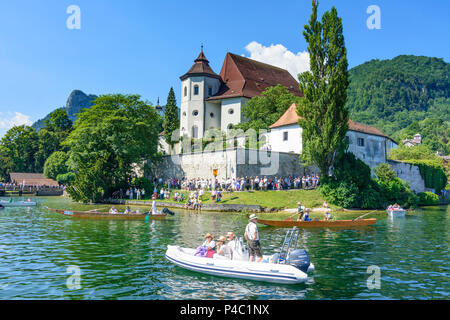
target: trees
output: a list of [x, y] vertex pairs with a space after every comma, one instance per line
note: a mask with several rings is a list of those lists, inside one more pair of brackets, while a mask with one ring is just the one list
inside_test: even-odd
[[152, 106], [142, 101], [139, 95], [130, 95], [115, 94], [101, 96], [95, 100], [95, 105], [89, 109], [79, 114], [73, 130], [63, 144], [69, 148], [69, 168], [75, 173], [76, 177], [71, 187], [67, 189], [69, 193], [75, 201], [94, 202], [110, 195], [114, 191], [122, 187], [127, 187], [134, 175], [135, 166], [140, 165], [147, 160], [151, 161], [157, 157], [158, 131], [161, 119]]
[[285, 87], [281, 85], [276, 85], [278, 86], [269, 87], [262, 92], [260, 96], [256, 96], [250, 99], [243, 107], [242, 111], [243, 117], [248, 121], [240, 123], [237, 127], [245, 131], [251, 128], [256, 130], [263, 129], [267, 129], [280, 118], [293, 103], [299, 103], [300, 98], [294, 95]]
[[47, 178], [54, 179], [56, 180], [58, 175], [68, 173], [69, 170], [67, 164], [68, 157], [67, 153], [61, 151], [57, 151], [53, 153], [53, 154], [49, 156], [45, 162], [44, 167], [44, 174]]
[[165, 111], [163, 123], [164, 135], [166, 141], [172, 148], [176, 141], [172, 141], [172, 134], [175, 130], [179, 129], [180, 122], [178, 116], [178, 108], [176, 104], [176, 100], [174, 91], [171, 86], [168, 96]]
[[35, 130], [29, 126], [22, 125], [20, 126], [16, 126], [8, 130], [4, 137], [0, 140], [0, 173], [5, 181], [10, 172], [35, 172], [39, 169], [39, 165], [35, 160], [35, 154], [37, 153], [39, 140]]
[[345, 149], [344, 137], [348, 129], [349, 110], [345, 105], [347, 94], [348, 80], [346, 51], [343, 34], [342, 19], [338, 16], [335, 7], [323, 14], [321, 23], [317, 19], [318, 0], [312, 0], [312, 12], [309, 23], [305, 28], [303, 34], [308, 44], [308, 51], [310, 55], [310, 70], [299, 75], [299, 88], [305, 94], [298, 106], [298, 113], [302, 118], [298, 121], [303, 130], [302, 137], [303, 145], [302, 159], [308, 163], [317, 165], [325, 178], [326, 177], [337, 153], [342, 153]]

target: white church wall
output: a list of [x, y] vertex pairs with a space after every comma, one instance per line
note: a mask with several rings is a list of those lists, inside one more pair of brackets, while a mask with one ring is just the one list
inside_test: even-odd
[[230, 98], [222, 100], [221, 125], [221, 130], [225, 132], [228, 130], [228, 126], [238, 124], [242, 122], [242, 107], [247, 100], [244, 98], [236, 97], [238, 98]]
[[297, 124], [293, 124], [291, 125], [287, 125], [282, 127], [276, 128], [271, 129], [271, 131], [267, 133], [268, 143], [267, 143], [272, 151], [285, 152], [290, 152], [294, 153], [301, 154], [302, 150], [302, 128]]
[[[377, 167], [381, 163], [386, 163], [386, 147], [385, 143], [386, 139], [385, 137], [377, 136], [355, 131], [348, 131], [347, 136], [349, 139], [349, 146], [348, 151], [352, 152], [355, 156], [367, 164], [371, 169], [373, 175], [373, 169]], [[358, 139], [362, 139], [359, 144], [358, 143]]]

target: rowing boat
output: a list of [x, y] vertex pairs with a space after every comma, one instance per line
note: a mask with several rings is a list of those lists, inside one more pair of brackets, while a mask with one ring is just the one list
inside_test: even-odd
[[162, 211], [158, 211], [157, 214], [152, 214], [151, 212], [135, 213], [119, 213], [113, 214], [108, 212], [90, 211], [75, 211], [71, 210], [53, 209], [46, 206], [46, 209], [59, 214], [67, 216], [88, 219], [98, 219], [96, 218], [105, 219], [147, 219], [158, 220], [165, 219], [168, 213], [173, 214], [170, 210], [166, 210], [166, 208]]
[[23, 207], [36, 206], [37, 204], [36, 202], [32, 201], [10, 201], [0, 200], [0, 204], [4, 206], [5, 207]]
[[338, 220], [326, 221], [322, 220], [318, 221], [314, 220], [308, 221], [284, 220], [271, 220], [257, 219], [258, 223], [270, 226], [277, 227], [292, 228], [290, 227], [307, 228], [315, 228], [336, 227], [338, 228], [355, 227], [372, 225], [376, 223], [375, 217], [370, 219], [343, 220]]

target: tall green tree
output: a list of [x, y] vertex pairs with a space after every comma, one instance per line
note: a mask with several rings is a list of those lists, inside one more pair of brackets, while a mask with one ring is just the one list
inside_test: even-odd
[[302, 158], [308, 163], [317, 165], [325, 177], [333, 165], [336, 154], [345, 151], [346, 146], [344, 140], [345, 135], [348, 130], [349, 111], [345, 104], [347, 96], [347, 88], [349, 83], [347, 70], [348, 65], [343, 33], [342, 19], [338, 15], [335, 7], [323, 14], [321, 23], [317, 18], [318, 0], [312, 0], [312, 13], [310, 18], [309, 25], [305, 25], [303, 34], [308, 44], [308, 50], [310, 57], [310, 70], [299, 75], [299, 88], [305, 94], [298, 106], [298, 113], [302, 118], [298, 121], [303, 130], [302, 136], [303, 146]]
[[69, 158], [68, 163], [69, 167], [76, 175], [75, 180], [67, 190], [75, 201], [94, 202], [111, 195], [113, 191], [127, 187], [135, 175], [135, 169], [146, 161], [151, 161], [157, 157], [158, 129], [161, 124], [161, 119], [153, 107], [140, 99], [140, 95], [132, 95], [113, 94], [98, 97], [91, 108], [79, 114], [75, 122], [74, 129], [64, 143], [69, 149]]
[[299, 102], [300, 98], [291, 93], [288, 88], [278, 84], [277, 86], [269, 87], [262, 92], [260, 96], [256, 96], [250, 99], [243, 107], [242, 111], [244, 118], [248, 121], [240, 123], [237, 127], [245, 131], [251, 128], [256, 130], [263, 129], [268, 129], [270, 125], [276, 122], [291, 105]]
[[172, 148], [176, 142], [172, 137], [173, 132], [178, 129], [179, 129], [180, 123], [178, 115], [178, 108], [176, 104], [176, 100], [174, 91], [172, 86], [168, 95], [167, 102], [165, 107], [165, 111], [163, 123], [164, 136], [167, 142]]
[[6, 180], [10, 172], [26, 172], [30, 173], [37, 172], [38, 168], [36, 166], [35, 156], [38, 150], [39, 141], [35, 129], [29, 126], [22, 125], [20, 126], [16, 126], [8, 130], [4, 136], [0, 141], [0, 173], [2, 178]]

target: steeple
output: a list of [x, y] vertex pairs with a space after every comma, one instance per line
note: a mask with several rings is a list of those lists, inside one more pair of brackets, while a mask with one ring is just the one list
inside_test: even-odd
[[204, 76], [204, 75], [220, 79], [220, 76], [215, 73], [209, 65], [209, 62], [206, 57], [203, 51], [203, 43], [201, 46], [201, 51], [198, 56], [194, 61], [194, 65], [190, 68], [188, 72], [179, 78], [182, 80], [186, 79], [189, 76]]

